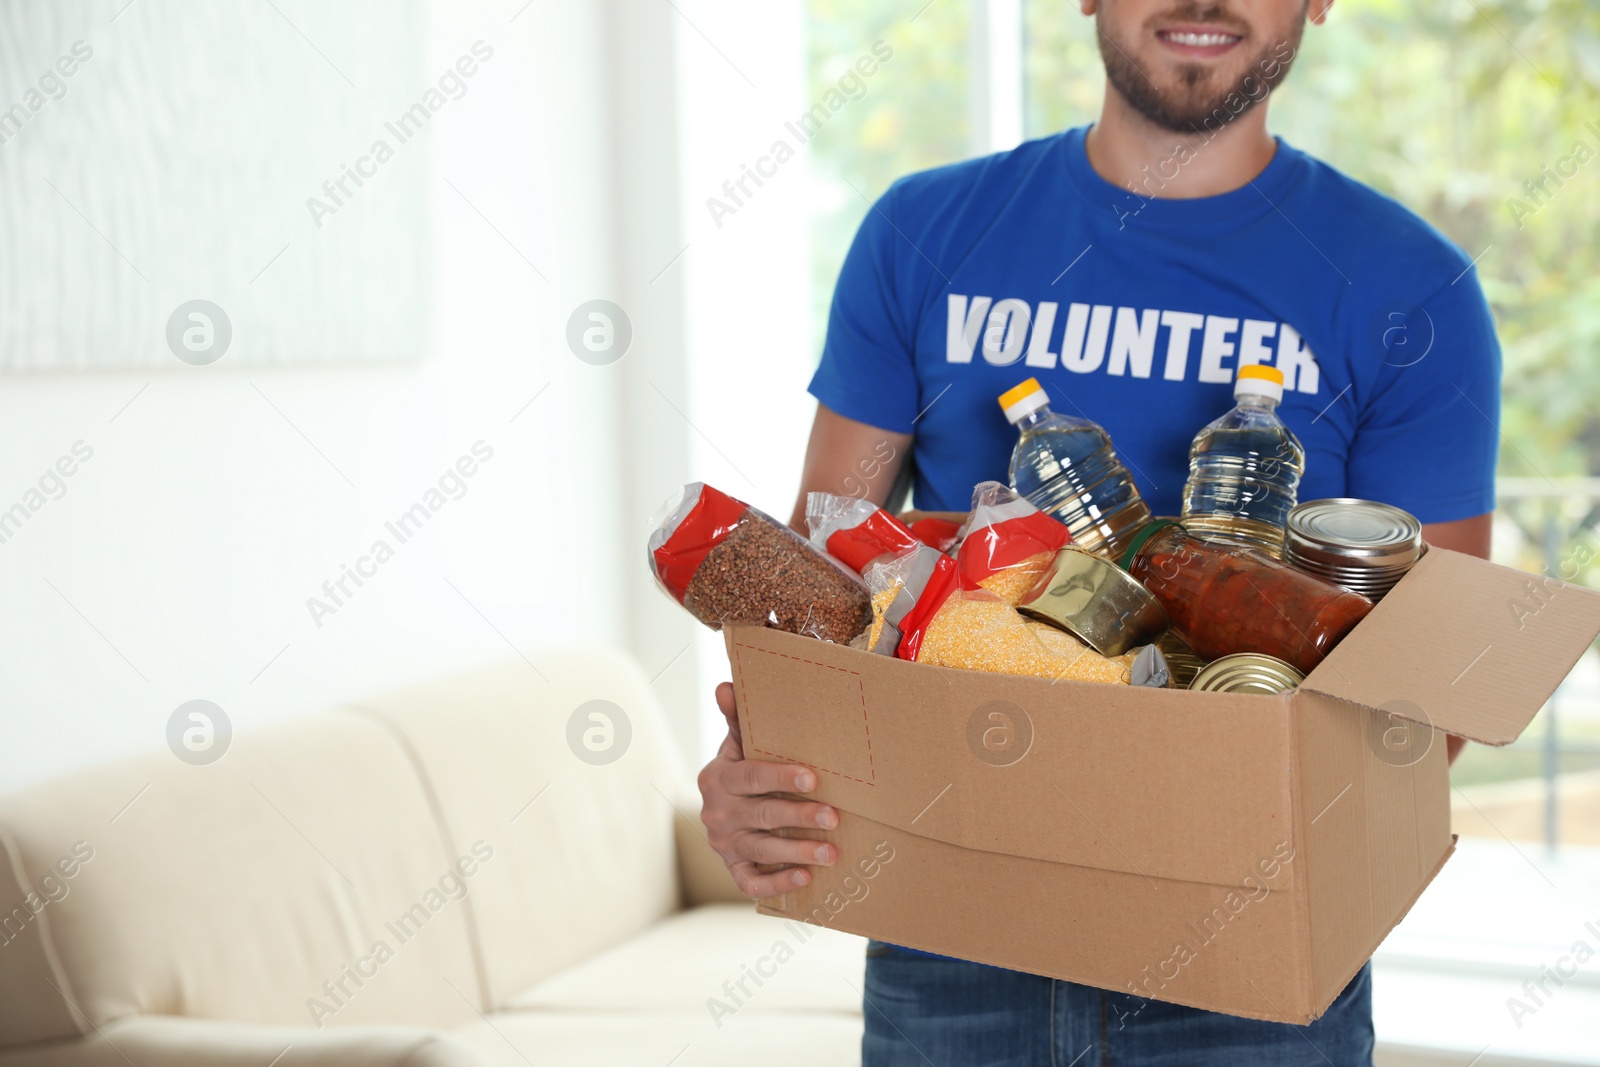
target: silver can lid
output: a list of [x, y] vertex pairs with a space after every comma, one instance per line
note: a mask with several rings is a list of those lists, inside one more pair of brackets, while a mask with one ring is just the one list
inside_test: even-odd
[[1289, 512], [1285, 530], [1285, 551], [1288, 556], [1338, 571], [1403, 569], [1409, 567], [1422, 552], [1421, 524], [1410, 513], [1387, 504], [1354, 498], [1332, 498], [1301, 503]]
[[1241, 693], [1276, 694], [1295, 689], [1305, 677], [1290, 664], [1274, 657], [1257, 653], [1235, 653], [1212, 661], [1195, 676], [1187, 688], [1198, 691]]

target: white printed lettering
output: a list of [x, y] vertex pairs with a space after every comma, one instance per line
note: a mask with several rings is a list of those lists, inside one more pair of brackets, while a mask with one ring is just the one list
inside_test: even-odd
[[1054, 302], [1041, 302], [1034, 318], [1033, 330], [1025, 362], [1026, 366], [1045, 369], [1051, 369], [1056, 366], [1057, 354], [1051, 351], [1049, 347], [1058, 305]]
[[1319, 368], [1314, 354], [1293, 327], [1284, 322], [1280, 327], [1276, 365], [1283, 371], [1285, 379], [1284, 387], [1287, 391], [1293, 389], [1305, 393], [1317, 394], [1319, 387]]
[[991, 297], [981, 296], [972, 298], [969, 310], [967, 296], [951, 293], [948, 298], [947, 363], [970, 363], [986, 314], [992, 301]]
[[1198, 382], [1231, 383], [1233, 379], [1233, 370], [1223, 365], [1223, 360], [1234, 355], [1235, 345], [1226, 338], [1238, 331], [1239, 319], [1219, 316], [1207, 316], [1202, 343], [1200, 364], [1197, 374]]
[[1162, 312], [1161, 323], [1169, 328], [1169, 341], [1163, 375], [1166, 380], [1181, 381], [1185, 376], [1192, 333], [1204, 324], [1205, 318], [1199, 314], [1169, 310]]
[[1118, 307], [1110, 349], [1107, 372], [1113, 375], [1123, 375], [1131, 369], [1132, 376], [1139, 378], [1150, 378], [1160, 315], [1157, 309], [1145, 309], [1141, 314], [1128, 307]]
[[1007, 298], [995, 303], [988, 317], [988, 326], [983, 337], [983, 356], [986, 362], [996, 366], [1008, 366], [1022, 357], [1032, 313], [1030, 305], [1021, 299]]
[[1245, 319], [1240, 333], [1237, 360], [1239, 366], [1269, 363], [1272, 358], [1271, 349], [1263, 342], [1277, 331], [1277, 324], [1269, 321], [1250, 319]]
[[1062, 360], [1064, 368], [1077, 373], [1088, 373], [1098, 369], [1104, 361], [1113, 308], [1106, 305], [1094, 305], [1089, 319], [1086, 338], [1081, 352], [1069, 360], [1064, 350]]
[[[1050, 300], [1035, 304], [1018, 297], [1001, 298], [947, 294], [946, 362], [969, 365], [978, 351], [987, 365], [1005, 367], [1021, 363], [1038, 370], [1060, 368], [1080, 375], [1102, 371], [1109, 375], [1147, 379], [1153, 376], [1161, 328], [1168, 330], [1161, 376], [1166, 380], [1226, 384], [1233, 382], [1236, 367], [1274, 363], [1283, 371], [1286, 389], [1315, 395], [1320, 389], [1320, 370], [1314, 353], [1299, 333], [1287, 323], [1183, 311], [1069, 302], [1059, 338], [1055, 328], [1061, 305]], [[1192, 378], [1190, 353], [1199, 340], [1199, 359]]]
[[1063, 368], [1076, 369], [1076, 365], [1080, 362], [1089, 313], [1089, 305], [1078, 303], [1070, 303], [1060, 351], [1060, 358]]

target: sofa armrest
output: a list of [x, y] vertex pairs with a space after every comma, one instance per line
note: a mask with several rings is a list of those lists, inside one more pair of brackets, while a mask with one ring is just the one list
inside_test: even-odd
[[690, 808], [684, 804], [675, 804], [674, 828], [682, 899], [685, 907], [716, 903], [752, 903], [739, 890], [722, 859], [711, 846], [699, 821], [684, 814]]
[[0, 1067], [128, 1067], [273, 1067], [488, 1067], [489, 1060], [472, 1046], [444, 1032], [397, 1026], [303, 1027], [258, 1025], [171, 1016], [129, 1016], [107, 1024], [82, 1039], [48, 1042], [0, 1050]]

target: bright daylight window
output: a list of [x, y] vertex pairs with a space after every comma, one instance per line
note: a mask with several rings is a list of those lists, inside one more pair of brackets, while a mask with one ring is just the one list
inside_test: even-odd
[[[1412, 207], [1474, 257], [1497, 319], [1506, 362], [1495, 558], [1532, 572], [1600, 556], [1586, 551], [1600, 507], [1600, 387], [1594, 356], [1600, 337], [1600, 10], [1589, 0], [1550, 0], [1532, 7], [1493, 0], [1403, 6], [1381, 0], [1339, 0], [1326, 26], [1308, 28], [1295, 69], [1274, 100], [1272, 126], [1283, 138]], [[1464, 1063], [1568, 1062], [1593, 1053], [1594, 1020], [1600, 1017], [1600, 961], [1535, 1004], [1522, 987], [1582, 941], [1600, 951], [1600, 670], [1591, 650], [1520, 740], [1503, 750], [1471, 745], [1453, 770], [1453, 826], [1463, 839], [1455, 859], [1379, 955], [1376, 1018], [1388, 1063], [1426, 1062], [1422, 1048], [1458, 1050]], [[785, 379], [801, 387], [818, 357], [834, 281], [851, 237], [870, 204], [898, 176], [1094, 120], [1104, 83], [1092, 24], [1064, 1], [982, 0], [808, 0], [804, 5], [804, 101], [820, 100], [878, 40], [894, 52], [805, 147], [804, 232], [789, 248], [808, 252], [811, 270], [802, 372]], [[770, 402], [793, 409], [795, 427], [809, 419], [810, 398], [791, 394]], [[783, 458], [797, 478], [803, 435], [782, 441]], [[1482, 922], [1478, 901], [1520, 902]], [[1575, 580], [1597, 585], [1597, 564], [1588, 563]], [[1512, 996], [1533, 1010], [1511, 1011]], [[720, 659], [720, 642], [702, 662]]]

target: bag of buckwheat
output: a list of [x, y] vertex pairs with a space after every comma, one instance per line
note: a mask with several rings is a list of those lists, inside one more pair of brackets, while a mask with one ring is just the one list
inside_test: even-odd
[[846, 645], [868, 628], [873, 616], [868, 590], [859, 576], [765, 513], [702, 482], [690, 483], [666, 503], [647, 544], [650, 569], [661, 587], [697, 619], [715, 630], [728, 623], [755, 623]]

